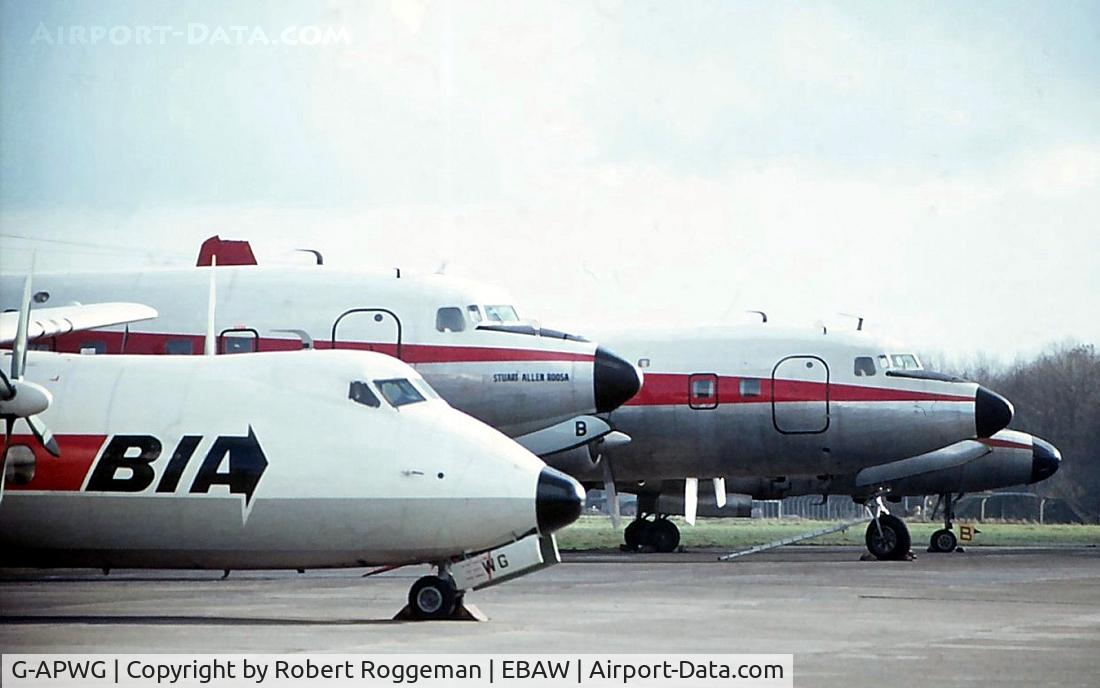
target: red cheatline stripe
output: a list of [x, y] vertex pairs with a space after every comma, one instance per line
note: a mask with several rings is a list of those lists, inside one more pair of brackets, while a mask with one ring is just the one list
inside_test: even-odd
[[[426, 344], [402, 344], [401, 359], [409, 363], [508, 362], [528, 361], [535, 362], [591, 362], [594, 358], [593, 354], [548, 350], [499, 347], [430, 345]], [[204, 337], [198, 335], [151, 333], [131, 333], [126, 337], [126, 354], [166, 354], [168, 342], [189, 341], [193, 354], [202, 354]], [[56, 337], [55, 350], [75, 353], [90, 342], [97, 341], [106, 344], [108, 354], [122, 353], [123, 332], [82, 332]], [[258, 341], [258, 350], [263, 351], [300, 350], [300, 341], [296, 339], [261, 337]], [[396, 344], [337, 341], [335, 349], [373, 350], [396, 357]], [[318, 349], [332, 348], [328, 340], [319, 340], [314, 343]]]
[[44, 491], [79, 491], [87, 474], [106, 439], [104, 435], [55, 435], [61, 453], [61, 457], [54, 457], [45, 450], [32, 435], [12, 435], [12, 446], [24, 445], [30, 448], [35, 456], [34, 474], [32, 480], [25, 484], [17, 484], [12, 479], [6, 482], [5, 489], [17, 491], [23, 490]]
[[1012, 448], [1030, 450], [1033, 448], [1030, 445], [1012, 441], [989, 438], [980, 438], [978, 441], [988, 446], [995, 447]]
[[[921, 401], [974, 402], [974, 397], [897, 389], [843, 384], [828, 384], [794, 380], [747, 378], [759, 382], [759, 394], [742, 395], [741, 377], [720, 376], [718, 380], [718, 404], [772, 403], [773, 399], [777, 402], [794, 402], [825, 401], [827, 393], [829, 402], [890, 402]], [[669, 405], [685, 405], [689, 404], [690, 375], [645, 372], [643, 388], [634, 398], [627, 402], [626, 406]], [[695, 405], [706, 405], [707, 400], [693, 399]], [[696, 379], [714, 379], [714, 376], [700, 375]]]

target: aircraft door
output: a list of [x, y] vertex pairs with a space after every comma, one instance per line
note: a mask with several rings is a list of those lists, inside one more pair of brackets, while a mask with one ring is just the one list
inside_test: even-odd
[[824, 360], [814, 356], [792, 356], [780, 360], [773, 369], [772, 380], [772, 400], [773, 422], [777, 431], [787, 434], [803, 434], [824, 432], [829, 426], [829, 370]]
[[330, 348], [352, 348], [362, 350], [376, 351], [401, 358], [402, 338], [402, 328], [400, 320], [394, 312], [381, 308], [359, 308], [346, 311], [333, 322]]

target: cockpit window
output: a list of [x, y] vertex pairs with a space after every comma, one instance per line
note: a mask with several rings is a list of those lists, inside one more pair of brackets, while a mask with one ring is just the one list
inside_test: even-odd
[[890, 363], [889, 358], [886, 354], [882, 354], [878, 356], [879, 366], [884, 370], [890, 369]]
[[868, 356], [862, 356], [860, 357], [856, 357], [854, 363], [854, 372], [855, 376], [874, 376], [876, 373], [876, 369], [874, 359]]
[[375, 380], [375, 384], [382, 395], [389, 403], [396, 407], [419, 402], [425, 401], [424, 397], [412, 384], [408, 379], [398, 378], [397, 379]]
[[380, 407], [380, 402], [372, 391], [367, 383], [362, 381], [351, 381], [349, 389], [349, 399], [355, 402], [369, 407], [376, 408]]
[[923, 368], [914, 354], [892, 354], [891, 359], [893, 368], [899, 368], [905, 370], [918, 370]]
[[442, 332], [462, 332], [465, 328], [465, 318], [461, 309], [454, 307], [444, 307], [437, 310], [436, 323], [436, 330]]
[[471, 305], [467, 307], [468, 314], [471, 321], [476, 324], [482, 322], [483, 318], [480, 310], [478, 306], [474, 305]]
[[486, 305], [484, 307], [486, 318], [489, 322], [515, 322], [520, 320], [513, 306], [507, 305]]

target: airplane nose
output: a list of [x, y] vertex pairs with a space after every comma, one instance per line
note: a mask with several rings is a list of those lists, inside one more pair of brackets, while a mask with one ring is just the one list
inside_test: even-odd
[[1059, 469], [1061, 461], [1061, 454], [1055, 446], [1035, 436], [1033, 440], [1033, 456], [1031, 477], [1028, 484], [1040, 482], [1053, 475]]
[[584, 506], [586, 495], [584, 489], [577, 481], [565, 474], [552, 468], [542, 468], [537, 484], [536, 505], [537, 526], [540, 533], [547, 534], [560, 529], [574, 522], [580, 515]]
[[1014, 411], [1011, 403], [1002, 396], [980, 385], [976, 393], [975, 404], [975, 422], [977, 438], [988, 438], [1008, 426], [1012, 419]]
[[631, 363], [602, 347], [598, 347], [595, 353], [593, 386], [597, 412], [610, 412], [622, 405], [639, 391], [642, 383], [640, 372]]

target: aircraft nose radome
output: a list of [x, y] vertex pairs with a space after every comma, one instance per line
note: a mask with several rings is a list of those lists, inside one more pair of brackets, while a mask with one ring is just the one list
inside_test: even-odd
[[540, 533], [547, 534], [560, 529], [574, 522], [580, 515], [584, 507], [586, 495], [584, 489], [577, 481], [565, 474], [552, 468], [547, 467], [542, 469], [537, 483], [536, 506], [537, 527]]
[[1012, 404], [1004, 397], [980, 385], [976, 391], [975, 419], [976, 433], [978, 438], [987, 438], [1007, 427], [1013, 417], [1014, 410]]
[[593, 380], [596, 411], [601, 413], [613, 411], [635, 395], [641, 387], [642, 382], [640, 373], [631, 363], [602, 347], [597, 347], [595, 355]]
[[1039, 482], [1053, 475], [1059, 469], [1061, 461], [1061, 455], [1056, 447], [1042, 439], [1035, 437], [1033, 441], [1033, 453], [1032, 470], [1029, 484]]

